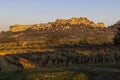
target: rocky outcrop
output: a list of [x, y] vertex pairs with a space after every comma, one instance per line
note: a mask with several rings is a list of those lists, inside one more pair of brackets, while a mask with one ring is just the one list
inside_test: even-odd
[[99, 28], [97, 27], [102, 28], [106, 27], [105, 26], [104, 23], [101, 22], [96, 24], [92, 21], [88, 20], [87, 18], [81, 17], [79, 18], [73, 17], [70, 19], [65, 20], [67, 19], [58, 19], [54, 22], [48, 23], [44, 24], [46, 23], [42, 24], [38, 24], [30, 25], [14, 25], [10, 27], [10, 31], [14, 32], [23, 31], [29, 29], [36, 30], [45, 29], [49, 29], [53, 27], [54, 25], [54, 27], [63, 26], [63, 30], [65, 27], [65, 29], [69, 29], [69, 25], [72, 25], [70, 26], [75, 25], [79, 25], [83, 24], [87, 26], [89, 26], [95, 28]]
[[72, 18], [67, 20], [65, 19], [58, 19], [54, 22], [57, 24], [61, 24], [66, 25], [64, 24], [76, 25], [83, 24], [93, 27], [98, 27], [102, 28], [105, 27], [104, 23], [102, 22], [96, 24], [92, 21], [91, 21], [86, 18], [80, 17], [81, 18], [72, 17]]
[[120, 24], [120, 20], [119, 19], [116, 23], [116, 24]]
[[97, 26], [103, 28], [105, 27], [104, 23], [102, 22], [98, 23], [97, 22]]
[[31, 29], [36, 30], [48, 28], [48, 29], [52, 27], [52, 24], [50, 23], [46, 23], [48, 24], [34, 24], [31, 28]]
[[28, 29], [32, 27], [31, 25], [22, 25], [16, 24], [18, 25], [14, 25], [10, 26], [10, 31], [15, 32], [23, 31]]

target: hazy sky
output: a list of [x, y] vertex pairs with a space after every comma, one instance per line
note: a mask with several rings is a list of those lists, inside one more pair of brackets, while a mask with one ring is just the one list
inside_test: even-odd
[[65, 18], [67, 19], [73, 17], [86, 17], [91, 20], [97, 22], [101, 22], [101, 21], [105, 22], [106, 25], [110, 25], [114, 23], [118, 20], [120, 19], [120, 0], [0, 0], [0, 31], [3, 30], [8, 30], [10, 25], [17, 24], [31, 24], [47, 22], [55, 21], [55, 19], [60, 18]]

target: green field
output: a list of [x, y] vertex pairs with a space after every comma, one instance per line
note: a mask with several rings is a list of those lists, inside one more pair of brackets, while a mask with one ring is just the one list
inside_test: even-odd
[[[0, 80], [76, 80], [74, 79], [79, 80], [120, 80], [120, 67], [117, 66], [120, 66], [120, 64], [109, 64], [107, 65], [84, 65], [72, 67], [68, 67], [54, 68], [49, 68], [33, 69], [27, 69], [22, 71], [18, 70], [14, 71], [1, 72], [0, 75]], [[81, 79], [82, 78], [84, 79]]]

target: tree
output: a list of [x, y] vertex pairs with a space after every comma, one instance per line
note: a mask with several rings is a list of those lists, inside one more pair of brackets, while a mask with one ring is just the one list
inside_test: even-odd
[[116, 45], [120, 45], [120, 28], [117, 28], [118, 30], [113, 40], [115, 46]]

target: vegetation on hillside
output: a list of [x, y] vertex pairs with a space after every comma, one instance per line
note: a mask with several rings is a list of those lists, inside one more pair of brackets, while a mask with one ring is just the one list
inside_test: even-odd
[[[107, 28], [103, 27], [92, 27], [91, 25], [81, 24], [72, 24], [66, 23], [64, 25], [64, 19], [62, 23], [58, 21], [54, 24], [51, 23], [52, 27], [48, 29], [47, 28], [41, 29], [29, 29], [19, 32], [13, 32], [9, 31], [0, 33], [0, 75], [0, 79], [3, 80], [56, 80], [104, 80], [108, 79], [111, 80], [115, 79], [118, 80], [120, 79], [119, 74], [120, 76], [120, 51], [119, 47], [115, 45], [120, 45], [120, 28], [117, 28], [120, 26], [118, 23], [111, 26]], [[38, 25], [34, 25], [38, 27], [40, 26]], [[111, 76], [115, 78], [112, 79]], [[113, 43], [115, 44], [114, 46]]]
[[113, 40], [115, 45], [120, 45], [120, 28], [117, 28], [118, 30]]

